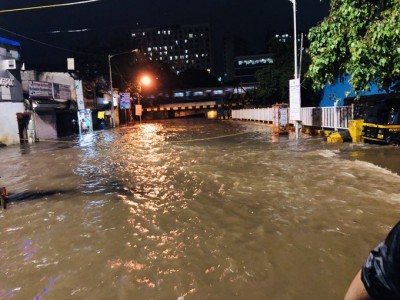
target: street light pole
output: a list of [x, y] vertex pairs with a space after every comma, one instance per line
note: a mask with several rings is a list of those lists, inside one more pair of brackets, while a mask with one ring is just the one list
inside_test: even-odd
[[[300, 74], [298, 73], [297, 52], [297, 31], [296, 10], [296, 0], [289, 0], [293, 5], [293, 17], [294, 37], [293, 36], [294, 44], [294, 76], [295, 86], [297, 86], [296, 91], [297, 95], [292, 96], [296, 98], [298, 97], [297, 109], [299, 109], [299, 113], [298, 111], [299, 116], [300, 116], [301, 106], [300, 84]], [[298, 117], [294, 120], [295, 122], [295, 129], [296, 139], [300, 139], [300, 121], [301, 123], [300, 117]]]
[[140, 109], [139, 119], [139, 123], [141, 124], [142, 110], [140, 102], [141, 92], [142, 88], [142, 84], [143, 83], [139, 82], [138, 87], [138, 106]]
[[141, 95], [142, 93], [142, 89], [143, 85], [148, 86], [151, 82], [151, 80], [149, 76], [144, 76], [139, 80], [138, 85], [138, 105], [140, 110], [139, 119], [141, 124], [142, 112], [142, 108], [140, 102]]
[[111, 61], [112, 55], [108, 55], [109, 73], [110, 84], [111, 96], [111, 127], [114, 128], [115, 128], [114, 111], [114, 95], [113, 91], [112, 74]]
[[296, 0], [289, 0], [293, 5], [293, 13], [294, 31], [294, 79], [297, 79], [298, 77], [298, 72], [297, 53], [297, 30], [296, 11]]
[[112, 128], [116, 127], [115, 126], [115, 121], [114, 102], [114, 95], [113, 86], [112, 75], [111, 58], [121, 55], [129, 53], [133, 53], [139, 51], [139, 49], [134, 49], [129, 51], [113, 54], [109, 54], [108, 57], [109, 71], [109, 75], [111, 94], [111, 116]]

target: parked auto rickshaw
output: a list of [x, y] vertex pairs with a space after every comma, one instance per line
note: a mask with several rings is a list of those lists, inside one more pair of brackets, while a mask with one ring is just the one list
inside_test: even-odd
[[400, 107], [393, 107], [393, 101], [390, 102], [385, 99], [376, 103], [373, 106], [369, 107], [366, 113], [363, 125], [362, 136], [365, 142], [373, 142], [385, 144], [396, 145], [400, 145]]

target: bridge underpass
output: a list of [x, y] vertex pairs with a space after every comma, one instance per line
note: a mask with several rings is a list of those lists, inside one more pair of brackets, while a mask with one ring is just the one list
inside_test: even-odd
[[216, 101], [206, 101], [204, 102], [178, 103], [164, 104], [157, 107], [149, 107], [143, 109], [143, 118], [148, 119], [159, 119], [174, 118], [189, 117], [202, 116], [212, 118], [216, 118], [227, 119], [230, 117], [232, 108], [237, 108], [240, 104], [233, 103], [231, 104], [217, 104]]

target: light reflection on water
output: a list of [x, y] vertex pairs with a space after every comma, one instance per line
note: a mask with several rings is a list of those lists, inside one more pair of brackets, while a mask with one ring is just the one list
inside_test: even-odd
[[12, 193], [10, 209], [0, 213], [0, 257], [3, 271], [0, 275], [0, 299], [252, 299], [341, 299], [349, 282], [368, 252], [397, 220], [399, 197], [394, 188], [399, 184], [400, 177], [393, 172], [369, 162], [396, 170], [396, 164], [387, 163], [385, 157], [396, 157], [393, 148], [364, 145], [328, 145], [318, 137], [296, 141], [290, 137], [272, 141], [271, 128], [265, 125], [199, 120], [181, 120], [142, 124], [116, 130], [99, 132], [59, 143], [43, 143], [0, 149], [1, 175]]

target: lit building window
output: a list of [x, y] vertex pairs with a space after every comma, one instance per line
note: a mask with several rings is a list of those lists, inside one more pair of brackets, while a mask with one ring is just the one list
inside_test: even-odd
[[191, 33], [189, 33], [189, 37], [190, 39], [193, 38], [193, 34]]
[[151, 50], [151, 46], [150, 48], [149, 46], [147, 50], [150, 52]]

